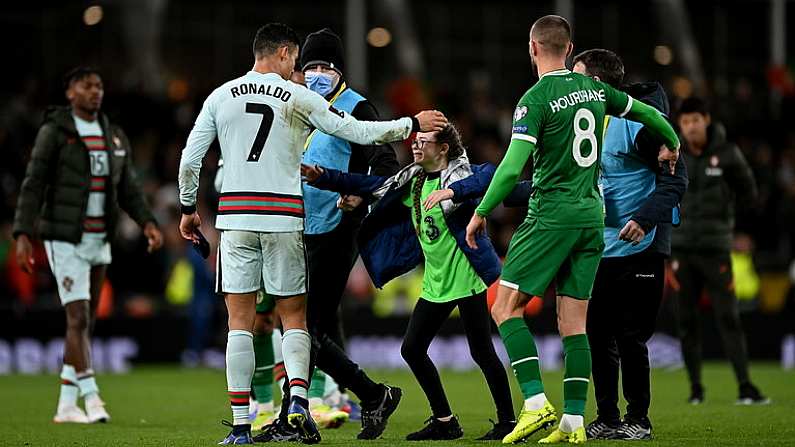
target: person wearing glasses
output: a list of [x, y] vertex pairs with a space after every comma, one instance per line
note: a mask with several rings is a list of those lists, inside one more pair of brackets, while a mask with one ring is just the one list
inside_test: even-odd
[[[470, 165], [457, 130], [451, 123], [442, 130], [437, 132], [419, 132], [412, 145], [414, 162], [390, 177], [355, 174], [318, 166], [302, 165], [302, 173], [309, 184], [316, 188], [357, 196], [374, 203], [371, 212], [363, 221], [358, 240], [362, 259], [376, 287], [383, 287], [388, 281], [413, 269], [424, 260], [422, 295], [413, 311], [400, 352], [428, 398], [433, 413], [423, 428], [407, 436], [406, 440], [445, 440], [461, 438], [463, 431], [451, 409], [436, 368], [427, 353], [429, 345], [450, 313], [458, 306], [472, 357], [483, 372], [497, 409], [498, 423], [480, 439], [487, 440], [501, 439], [516, 425], [507, 376], [492, 343], [490, 318], [485, 291], [500, 276], [500, 261], [486, 233], [479, 236], [477, 249], [470, 249], [465, 243], [465, 226], [480, 197], [485, 191], [496, 169], [492, 164]], [[515, 195], [525, 198], [529, 195], [529, 184], [520, 184]]]

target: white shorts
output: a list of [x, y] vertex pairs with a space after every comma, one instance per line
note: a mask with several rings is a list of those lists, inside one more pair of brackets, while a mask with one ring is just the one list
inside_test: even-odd
[[81, 242], [77, 245], [69, 242], [50, 240], [44, 242], [49, 264], [57, 283], [60, 299], [63, 305], [74, 301], [90, 299], [90, 273], [91, 267], [110, 264], [112, 259], [110, 244], [103, 239], [83, 235]]
[[306, 293], [306, 257], [302, 231], [265, 233], [260, 232], [226, 230], [221, 232], [216, 272], [216, 293], [252, 293], [264, 288], [267, 293], [276, 296], [292, 296]]

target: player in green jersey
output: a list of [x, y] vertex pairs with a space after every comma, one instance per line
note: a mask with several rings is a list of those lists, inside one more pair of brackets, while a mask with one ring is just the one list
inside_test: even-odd
[[516, 428], [503, 439], [503, 443], [518, 442], [557, 421], [555, 410], [544, 395], [536, 346], [523, 318], [523, 309], [533, 295], [542, 295], [554, 279], [557, 290], [558, 330], [563, 340], [565, 359], [564, 392], [564, 411], [558, 428], [539, 443], [563, 442], [580, 443], [585, 441], [583, 418], [591, 367], [590, 350], [585, 332], [587, 306], [603, 247], [604, 211], [597, 183], [602, 135], [605, 115], [625, 116], [643, 124], [663, 141], [670, 150], [660, 150], [669, 158], [675, 158], [679, 142], [673, 129], [656, 110], [603, 83], [567, 70], [565, 63], [573, 49], [570, 26], [563, 17], [545, 16], [535, 22], [530, 32], [530, 55], [540, 80], [522, 96], [515, 111], [510, 145], [483, 199], [467, 227], [467, 243], [474, 249], [477, 235], [485, 230], [485, 218], [510, 193], [529, 158], [533, 157], [533, 188], [526, 219], [516, 230], [509, 247], [492, 316], [497, 324], [525, 400]]

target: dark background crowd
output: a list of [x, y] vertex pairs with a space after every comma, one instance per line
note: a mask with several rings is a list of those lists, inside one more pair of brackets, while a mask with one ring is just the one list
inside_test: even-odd
[[[47, 104], [65, 104], [60, 75], [75, 65], [94, 65], [101, 70], [106, 90], [103, 111], [126, 131], [133, 145], [135, 167], [165, 235], [165, 249], [148, 256], [139, 228], [127, 218], [113, 245], [114, 260], [98, 315], [106, 319], [194, 318], [211, 327], [223, 325], [219, 301], [211, 293], [214, 262], [199, 260], [179, 236], [176, 178], [181, 150], [204, 98], [218, 85], [251, 69], [251, 40], [258, 26], [269, 21], [287, 22], [303, 36], [327, 26], [341, 34], [348, 52], [348, 82], [371, 99], [385, 118], [412, 114], [426, 106], [440, 109], [461, 128], [471, 161], [498, 163], [508, 143], [511, 117], [516, 100], [534, 81], [527, 49], [529, 25], [539, 16], [556, 11], [573, 21], [575, 52], [596, 47], [612, 49], [624, 59], [628, 81], [659, 81], [666, 89], [674, 111], [683, 99], [696, 94], [709, 100], [714, 120], [722, 122], [753, 168], [760, 193], [756, 203], [739, 203], [735, 249], [737, 292], [746, 313], [783, 320], [792, 307], [795, 270], [795, 88], [788, 56], [795, 50], [794, 7], [783, 1], [688, 2], [680, 1], [630, 2], [609, 1], [475, 2], [358, 0], [318, 2], [132, 0], [27, 2], [3, 6], [0, 27], [4, 49], [0, 88], [0, 190], [0, 312], [19, 321], [41, 314], [59, 312], [60, 307], [42, 246], [36, 252], [37, 275], [27, 276], [15, 265], [11, 226], [18, 193], [35, 136]], [[421, 278], [416, 272], [380, 291], [373, 290], [365, 271], [358, 265], [349, 282], [344, 314], [390, 319], [409, 313]], [[211, 186], [219, 151], [211, 150], [204, 163], [199, 209], [212, 242], [215, 238], [211, 222], [218, 199]], [[491, 236], [501, 255], [526, 210], [501, 209], [489, 220]], [[393, 145], [402, 163], [408, 163], [410, 154], [407, 145]]]

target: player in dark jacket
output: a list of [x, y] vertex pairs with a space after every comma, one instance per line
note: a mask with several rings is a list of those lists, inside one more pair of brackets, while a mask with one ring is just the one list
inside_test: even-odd
[[748, 350], [739, 317], [737, 299], [735, 295], [730, 255], [734, 226], [735, 204], [741, 204], [740, 210], [752, 208], [756, 198], [757, 190], [751, 169], [737, 146], [726, 139], [725, 129], [718, 123], [713, 123], [705, 102], [698, 98], [689, 98], [683, 102], [678, 113], [678, 120], [684, 143], [683, 156], [688, 167], [690, 189], [682, 204], [682, 226], [673, 232], [671, 266], [675, 275], [677, 288], [676, 305], [683, 355], [691, 386], [690, 403], [698, 404], [704, 401], [704, 389], [701, 379], [701, 354], [702, 344], [699, 302], [704, 288], [708, 293], [726, 354], [732, 364], [739, 387], [739, 404], [757, 404], [770, 402], [751, 382], [748, 370]]
[[[90, 338], [94, 317], [107, 267], [111, 263], [110, 240], [114, 235], [122, 208], [142, 227], [148, 240], [150, 252], [162, 246], [162, 236], [137, 181], [132, 167], [130, 143], [120, 128], [111, 124], [106, 116], [99, 112], [104, 92], [101, 78], [97, 70], [80, 67], [66, 75], [65, 85], [70, 107], [55, 107], [48, 110], [35, 142], [18, 198], [13, 232], [16, 242], [16, 259], [23, 270], [29, 273], [33, 271], [31, 238], [37, 234], [43, 239], [52, 271], [57, 281], [59, 296], [66, 312], [66, 330], [60, 399], [54, 421], [75, 423], [104, 422], [110, 418], [104, 407], [91, 369]], [[77, 404], [78, 394], [85, 399], [86, 413]]]

